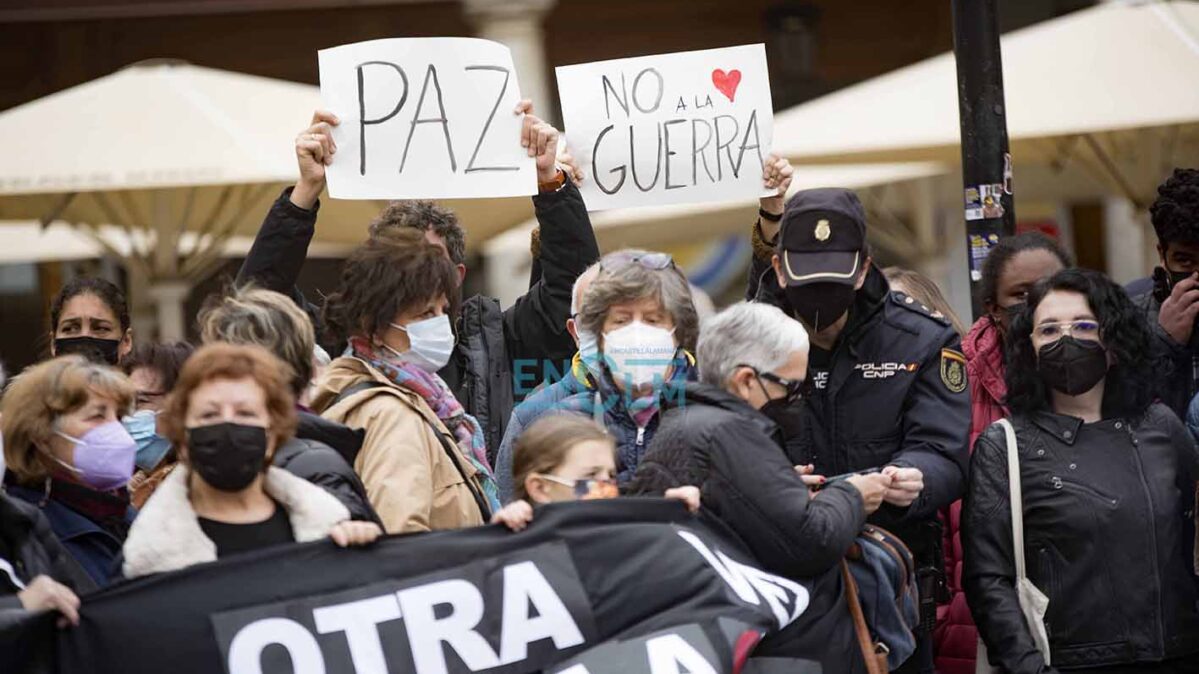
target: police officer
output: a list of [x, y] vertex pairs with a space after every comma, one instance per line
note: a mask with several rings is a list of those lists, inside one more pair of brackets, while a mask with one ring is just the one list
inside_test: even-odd
[[859, 471], [881, 471], [893, 477], [883, 506], [869, 521], [900, 535], [917, 559], [921, 593], [921, 633], [917, 652], [899, 672], [933, 672], [931, 632], [937, 597], [943, 585], [942, 536], [936, 513], [962, 496], [967, 470], [970, 411], [964, 358], [960, 352], [960, 338], [947, 321], [932, 316], [929, 308], [898, 292], [891, 292], [883, 274], [872, 265], [866, 238], [865, 212], [854, 191], [827, 187], [797, 192], [779, 215], [763, 208], [754, 236], [755, 258], [749, 284], [749, 298], [774, 303], [804, 324], [810, 335], [808, 394], [792, 408], [793, 422], [782, 424], [789, 433], [786, 449], [793, 463], [817, 477], [811, 481]]

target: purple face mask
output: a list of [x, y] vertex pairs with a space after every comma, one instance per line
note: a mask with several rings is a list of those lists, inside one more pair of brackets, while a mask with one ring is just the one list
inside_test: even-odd
[[110, 491], [125, 486], [132, 476], [137, 449], [137, 445], [120, 421], [111, 421], [91, 429], [80, 438], [75, 438], [59, 431], [58, 435], [76, 444], [73, 467], [55, 458], [58, 463], [78, 476], [81, 482], [98, 491]]

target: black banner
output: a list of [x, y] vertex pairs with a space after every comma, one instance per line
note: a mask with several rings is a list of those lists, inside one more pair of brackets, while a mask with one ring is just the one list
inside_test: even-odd
[[[545, 670], [585, 674], [605, 672], [731, 672], [764, 639], [782, 631], [791, 634], [826, 608], [809, 609], [812, 586], [764, 573], [734, 544], [701, 525], [677, 503], [650, 499], [617, 499], [550, 506], [539, 510], [532, 526], [517, 535], [498, 527], [386, 538], [367, 548], [343, 550], [328, 542], [269, 549], [223, 561], [121, 584], [84, 598], [80, 626], [59, 631], [44, 617], [0, 631], [0, 653], [22, 653], [21, 671], [41, 660], [45, 671], [200, 674], [361, 674], [379, 672], [423, 674], [512, 674]], [[788, 655], [801, 654], [803, 648], [783, 648]]]

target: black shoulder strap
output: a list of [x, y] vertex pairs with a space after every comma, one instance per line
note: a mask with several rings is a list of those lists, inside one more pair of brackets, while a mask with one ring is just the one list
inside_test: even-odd
[[[481, 491], [471, 482], [459, 461], [456, 449], [438, 428], [430, 420], [424, 419], [438, 440], [447, 456], [463, 479], [466, 486], [470, 490], [482, 517], [483, 523], [486, 524], [491, 519], [491, 511]], [[360, 392], [387, 386], [385, 383], [373, 380], [366, 380], [348, 387], [339, 393], [328, 407], [332, 407], [344, 400]]]
[[480, 490], [471, 482], [459, 460], [458, 451], [451, 439], [446, 437], [431, 421], [425, 419], [431, 430], [438, 439], [445, 453], [462, 478], [466, 486], [470, 491], [480, 512], [484, 524], [489, 523], [492, 512]]

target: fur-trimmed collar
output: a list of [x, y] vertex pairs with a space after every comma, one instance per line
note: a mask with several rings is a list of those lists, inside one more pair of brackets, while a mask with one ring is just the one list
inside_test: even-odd
[[[124, 558], [123, 573], [128, 578], [175, 570], [217, 559], [216, 546], [204, 533], [188, 497], [188, 477], [190, 472], [185, 465], [179, 465], [158, 487], [135, 519], [123, 548]], [[296, 542], [307, 542], [326, 537], [333, 526], [350, 518], [348, 510], [334, 497], [321, 488], [278, 468], [270, 467], [264, 481], [265, 491], [287, 512]]]

